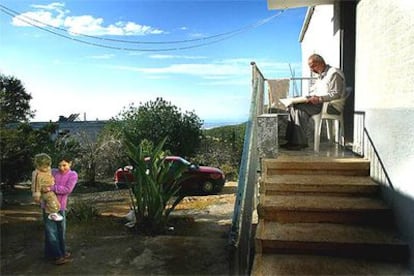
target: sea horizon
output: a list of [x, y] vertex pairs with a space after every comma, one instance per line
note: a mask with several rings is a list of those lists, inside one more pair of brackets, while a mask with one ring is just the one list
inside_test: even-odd
[[242, 123], [245, 121], [226, 121], [216, 120], [212, 120], [210, 121], [204, 121], [203, 126], [202, 124], [202, 129], [210, 129], [218, 127], [234, 125], [237, 125]]
[[[225, 126], [236, 125], [240, 124], [246, 121], [247, 120], [230, 120], [232, 121], [226, 120], [203, 120], [203, 122], [201, 128], [204, 129], [208, 129]], [[39, 127], [44, 124], [49, 123], [55, 123], [64, 122], [68, 123], [73, 122], [106, 122], [110, 120], [75, 120], [51, 121], [53, 120], [47, 121], [37, 120], [35, 121], [29, 121], [30, 124], [35, 125]]]

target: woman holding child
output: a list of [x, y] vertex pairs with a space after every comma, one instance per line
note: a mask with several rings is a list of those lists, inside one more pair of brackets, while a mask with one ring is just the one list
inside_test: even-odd
[[56, 196], [60, 204], [60, 209], [58, 212], [62, 217], [62, 221], [50, 219], [49, 214], [45, 208], [46, 206], [44, 202], [41, 202], [41, 206], [43, 210], [43, 220], [45, 228], [45, 257], [48, 258], [53, 259], [54, 263], [58, 265], [64, 264], [72, 261], [70, 254], [66, 249], [65, 243], [66, 225], [66, 213], [68, 197], [72, 192], [78, 180], [78, 176], [76, 172], [71, 170], [72, 163], [72, 159], [68, 157], [63, 157], [59, 160], [58, 169], [52, 169], [52, 175], [54, 178], [54, 185], [41, 187], [41, 193], [46, 193], [53, 192]]

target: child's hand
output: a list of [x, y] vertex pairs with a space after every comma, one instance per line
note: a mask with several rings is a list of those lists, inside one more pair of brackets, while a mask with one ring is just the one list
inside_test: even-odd
[[41, 192], [46, 193], [46, 192], [50, 192], [50, 190], [51, 192], [50, 187], [42, 187], [41, 190]]

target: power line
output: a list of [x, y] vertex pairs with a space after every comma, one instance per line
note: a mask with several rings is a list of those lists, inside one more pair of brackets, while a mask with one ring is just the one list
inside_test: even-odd
[[[0, 4], [0, 10], [4, 13], [12, 17], [18, 16], [17, 19], [29, 25], [57, 36], [77, 42], [92, 46], [116, 50], [152, 52], [173, 51], [191, 49], [213, 44], [233, 37], [241, 33], [261, 26], [269, 22], [273, 19], [281, 15], [284, 11], [283, 9], [279, 13], [264, 19], [260, 20], [255, 23], [235, 30], [201, 38], [194, 39], [167, 41], [156, 41], [152, 42], [136, 41], [116, 39], [106, 38], [71, 32], [66, 29], [53, 26], [33, 18], [27, 16], [6, 7]], [[186, 46], [165, 48], [135, 48], [115, 46], [83, 40], [75, 37], [57, 32], [59, 31], [98, 40], [120, 43], [147, 44], [173, 44], [194, 42], [199, 41], [204, 41], [201, 43]], [[39, 24], [45, 26], [47, 27], [38, 26]]]
[[180, 40], [164, 41], [154, 41], [150, 42], [146, 41], [136, 41], [117, 39], [107, 38], [89, 35], [76, 32], [68, 31], [67, 29], [54, 26], [41, 21], [31, 17], [24, 15], [21, 13], [6, 7], [0, 4], [0, 8], [5, 12], [3, 9], [7, 10], [9, 15], [13, 14], [13, 16], [23, 17], [26, 19], [24, 22], [33, 26], [36, 24], [31, 24], [27, 22], [35, 22], [44, 26], [61, 31], [75, 35], [82, 36], [93, 39], [101, 40], [105, 41], [126, 43], [139, 44], [170, 44], [185, 43], [197, 41], [207, 40], [223, 36], [232, 35], [230, 34], [246, 31], [250, 29], [256, 28], [267, 23], [281, 14], [284, 10], [280, 11], [280, 13], [276, 14], [264, 19], [262, 19], [254, 23], [234, 30], [205, 37], [200, 38]]

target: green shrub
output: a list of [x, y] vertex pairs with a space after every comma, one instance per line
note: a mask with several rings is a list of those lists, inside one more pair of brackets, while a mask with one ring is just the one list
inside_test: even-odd
[[240, 162], [243, 148], [245, 127], [246, 125], [244, 122], [243, 124], [226, 126], [209, 129], [203, 131], [203, 136], [200, 149], [197, 151], [197, 155], [192, 158], [192, 162], [201, 164], [220, 168], [225, 173], [227, 182], [237, 180]]
[[236, 181], [238, 178], [238, 168], [228, 163], [225, 163], [220, 167], [221, 169], [224, 173], [227, 181]]

